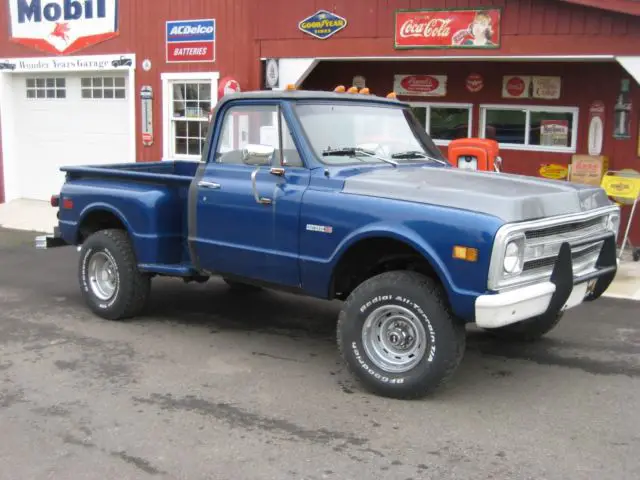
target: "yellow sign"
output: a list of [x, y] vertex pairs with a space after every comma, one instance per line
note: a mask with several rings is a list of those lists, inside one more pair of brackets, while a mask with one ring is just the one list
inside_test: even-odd
[[628, 171], [608, 172], [603, 178], [601, 186], [604, 189], [608, 196], [613, 198], [616, 202], [628, 205], [633, 204], [636, 199], [640, 197], [640, 174], [632, 170]]
[[539, 173], [542, 177], [550, 179], [563, 179], [567, 177], [568, 173], [568, 169], [566, 166], [558, 164], [548, 164], [546, 165], [542, 165], [540, 169], [539, 168]]

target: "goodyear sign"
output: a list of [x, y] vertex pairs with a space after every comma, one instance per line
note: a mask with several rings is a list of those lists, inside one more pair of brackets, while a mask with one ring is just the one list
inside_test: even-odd
[[313, 15], [302, 20], [298, 25], [299, 29], [303, 32], [319, 39], [325, 39], [330, 37], [346, 27], [347, 23], [346, 19], [326, 10], [320, 10]]

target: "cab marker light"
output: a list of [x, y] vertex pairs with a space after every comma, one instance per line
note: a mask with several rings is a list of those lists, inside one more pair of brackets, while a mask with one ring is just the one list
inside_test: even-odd
[[344, 93], [346, 90], [345, 86], [343, 85], [338, 85], [334, 90], [334, 92], [340, 93]]

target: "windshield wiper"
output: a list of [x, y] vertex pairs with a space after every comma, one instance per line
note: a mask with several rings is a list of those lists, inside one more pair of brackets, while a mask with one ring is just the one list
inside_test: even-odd
[[447, 162], [427, 155], [422, 152], [418, 151], [408, 151], [404, 152], [401, 152], [391, 155], [391, 158], [396, 159], [409, 159], [422, 158], [437, 162], [444, 165], [447, 165]]
[[332, 149], [328, 149], [322, 152], [322, 156], [350, 156], [357, 157], [359, 154], [368, 156], [393, 165], [397, 167], [398, 163], [393, 160], [379, 156], [373, 153], [361, 148], [355, 147], [347, 147], [349, 148]]

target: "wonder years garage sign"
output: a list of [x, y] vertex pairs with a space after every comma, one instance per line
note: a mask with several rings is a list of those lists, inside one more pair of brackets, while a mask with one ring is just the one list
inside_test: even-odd
[[69, 54], [112, 38], [118, 35], [118, 0], [9, 0], [10, 24], [11, 31], [10, 36], [12, 41], [44, 52], [58, 54]]

